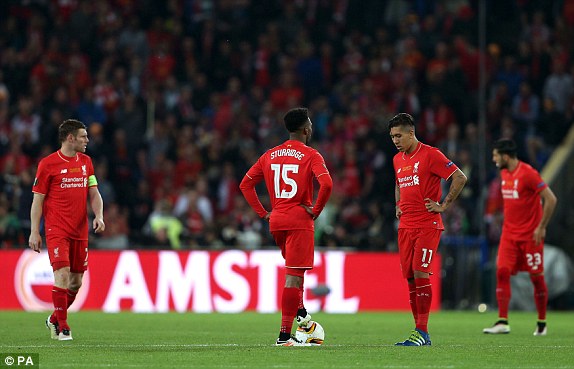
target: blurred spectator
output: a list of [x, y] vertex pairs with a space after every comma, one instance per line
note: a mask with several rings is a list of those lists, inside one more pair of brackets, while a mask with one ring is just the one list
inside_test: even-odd
[[4, 82], [4, 75], [2, 70], [0, 70], [0, 108], [4, 108], [8, 107], [10, 100], [10, 93], [7, 86]]
[[19, 222], [17, 216], [11, 211], [11, 207], [8, 200], [4, 195], [0, 199], [0, 248], [7, 248], [16, 245], [18, 242]]
[[543, 102], [543, 110], [539, 117], [535, 123], [535, 128], [536, 134], [528, 138], [527, 143], [528, 157], [531, 164], [536, 168], [541, 169], [549, 157], [550, 153], [555, 147], [561, 143], [564, 136], [568, 130], [569, 124], [564, 114], [561, 113], [556, 110], [554, 102], [551, 98], [545, 98]]
[[0, 172], [4, 175], [9, 175], [18, 176], [30, 166], [31, 162], [30, 158], [26, 154], [22, 152], [22, 147], [15, 138], [10, 143], [8, 152], [0, 157]]
[[570, 104], [574, 95], [574, 78], [566, 72], [566, 67], [563, 61], [558, 59], [553, 59], [553, 69], [551, 74], [546, 79], [544, 85], [544, 98], [551, 98], [555, 103], [555, 109], [559, 112], [567, 115], [571, 113], [569, 110]]
[[446, 105], [440, 95], [436, 93], [431, 95], [431, 100], [430, 105], [425, 108], [422, 112], [420, 122], [417, 127], [417, 135], [420, 134], [423, 140], [432, 146], [436, 146], [447, 137], [447, 133], [451, 125], [456, 125], [455, 116], [453, 110]]
[[12, 120], [12, 132], [17, 135], [14, 137], [18, 139], [20, 143], [27, 138], [33, 143], [38, 142], [41, 123], [42, 123], [41, 118], [38, 114], [34, 113], [33, 109], [32, 100], [27, 96], [23, 96], [18, 99], [18, 112]]
[[541, 11], [536, 11], [533, 15], [532, 19], [532, 23], [526, 25], [523, 30], [523, 38], [529, 40], [535, 41], [548, 42], [551, 36], [550, 28], [546, 25], [545, 20], [544, 13]]
[[[520, 86], [520, 92], [513, 98], [512, 107], [512, 115], [513, 119], [516, 124], [516, 141], [522, 146], [526, 146], [527, 148], [533, 144], [531, 143], [539, 139], [536, 135], [536, 122], [538, 118], [540, 110], [540, 104], [538, 96], [532, 93], [530, 86], [527, 82], [523, 82]], [[536, 167], [539, 167], [536, 158], [531, 151], [527, 149], [529, 161]]]
[[162, 199], [157, 201], [154, 211], [149, 216], [147, 226], [155, 244], [161, 246], [166, 246], [177, 250], [182, 248], [181, 240], [180, 238], [183, 231], [183, 226], [179, 219], [178, 219], [171, 213], [172, 207], [169, 201], [170, 200]]
[[104, 125], [107, 121], [107, 114], [101, 104], [97, 104], [95, 101], [93, 91], [89, 88], [84, 90], [82, 98], [76, 109], [76, 114], [79, 120], [81, 120], [89, 128], [92, 123], [98, 123]]
[[138, 149], [145, 142], [146, 124], [145, 113], [135, 94], [131, 93], [127, 93], [124, 98], [118, 109], [114, 114], [114, 119], [116, 127], [123, 130], [129, 134], [126, 137], [128, 149], [132, 152]]
[[116, 202], [107, 203], [104, 212], [104, 216], [107, 222], [106, 232], [102, 233], [96, 240], [92, 241], [95, 247], [99, 249], [127, 249], [129, 246], [129, 237], [128, 217], [126, 211], [120, 207]]
[[127, 20], [127, 27], [124, 27], [119, 36], [118, 43], [119, 49], [123, 51], [124, 55], [136, 55], [139, 59], [143, 60], [147, 59], [149, 50], [145, 32], [140, 27], [140, 19], [134, 15]]

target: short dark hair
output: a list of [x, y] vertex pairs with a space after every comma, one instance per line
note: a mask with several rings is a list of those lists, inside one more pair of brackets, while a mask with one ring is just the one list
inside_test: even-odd
[[399, 113], [389, 120], [388, 124], [388, 128], [390, 132], [391, 128], [401, 126], [410, 128], [414, 129], [415, 125], [414, 123], [414, 119], [410, 114], [406, 113]]
[[295, 132], [299, 130], [308, 122], [309, 118], [308, 113], [308, 109], [300, 107], [301, 108], [294, 108], [288, 111], [285, 115], [283, 119], [285, 124], [286, 129], [290, 132]]
[[59, 141], [60, 143], [64, 142], [69, 134], [77, 135], [78, 129], [86, 129], [86, 127], [81, 121], [73, 119], [67, 119], [59, 126], [58, 131]]
[[517, 146], [515, 142], [513, 140], [509, 139], [498, 139], [494, 144], [493, 148], [497, 150], [499, 154], [506, 154], [513, 158], [517, 158]]

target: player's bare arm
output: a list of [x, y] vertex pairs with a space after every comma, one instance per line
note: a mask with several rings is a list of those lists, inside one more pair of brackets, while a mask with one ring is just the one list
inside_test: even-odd
[[556, 207], [557, 199], [555, 195], [551, 189], [548, 187], [541, 191], [540, 196], [542, 200], [543, 204], [542, 206], [543, 210], [543, 214], [541, 220], [539, 224], [534, 231], [533, 236], [534, 241], [538, 244], [543, 241], [546, 235], [546, 229], [550, 219]]
[[42, 245], [42, 239], [40, 233], [40, 222], [42, 215], [42, 209], [45, 196], [42, 194], [34, 193], [33, 200], [30, 212], [31, 224], [31, 231], [29, 239], [29, 247], [36, 252], [40, 252]]
[[397, 219], [401, 219], [400, 218], [402, 215], [402, 211], [400, 207], [400, 191], [398, 186], [395, 186], [395, 191], [396, 209], [396, 214], [395, 214]]
[[441, 213], [445, 211], [450, 205], [459, 196], [467, 181], [466, 175], [458, 168], [451, 177], [451, 183], [450, 188], [448, 193], [443, 200], [442, 204], [436, 202], [429, 198], [425, 198], [426, 203], [425, 205], [428, 211], [431, 212]]
[[105, 225], [103, 215], [103, 201], [100, 193], [99, 192], [98, 188], [94, 186], [89, 188], [89, 193], [92, 210], [94, 213], [95, 217], [93, 221], [93, 228], [95, 233], [99, 233], [105, 231]]

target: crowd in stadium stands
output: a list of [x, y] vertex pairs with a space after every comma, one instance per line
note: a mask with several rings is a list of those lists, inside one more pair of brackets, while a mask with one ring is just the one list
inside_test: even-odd
[[[479, 64], [477, 1], [464, 0], [170, 0], [164, 1], [106, 0], [12, 0], [0, 2], [0, 247], [26, 247], [30, 224], [31, 187], [39, 159], [58, 148], [57, 127], [66, 118], [76, 118], [87, 124], [90, 140], [87, 153], [92, 156], [105, 206], [106, 232], [90, 242], [94, 248], [164, 247], [176, 249], [233, 247], [254, 248], [273, 245], [265, 224], [247, 205], [237, 188], [241, 177], [264, 150], [286, 140], [281, 116], [291, 107], [308, 105], [314, 125], [313, 145], [323, 153], [334, 182], [333, 196], [316, 224], [318, 246], [379, 250], [392, 249], [395, 240], [393, 155], [396, 151], [386, 129], [387, 120], [398, 112], [408, 112], [417, 118], [417, 137], [426, 144], [436, 145], [470, 178], [460, 199], [444, 217], [448, 234], [474, 235], [486, 220], [493, 240], [499, 232], [501, 202], [494, 165], [490, 161], [490, 148], [480, 154], [478, 118]], [[521, 157], [540, 169], [573, 121], [574, 71], [574, 2], [570, 0], [541, 2], [487, 0], [487, 48], [485, 53], [487, 80], [487, 141], [510, 136], [519, 143]], [[487, 162], [489, 183], [479, 183], [478, 161]]]

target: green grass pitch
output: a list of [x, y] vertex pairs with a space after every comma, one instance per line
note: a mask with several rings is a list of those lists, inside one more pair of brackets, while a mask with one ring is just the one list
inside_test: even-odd
[[536, 315], [531, 312], [510, 312], [512, 332], [507, 335], [484, 335], [481, 330], [496, 321], [496, 312], [442, 312], [431, 314], [430, 329], [433, 347], [395, 347], [393, 343], [405, 339], [413, 327], [411, 314], [404, 312], [361, 313], [353, 315], [313, 314], [314, 318], [322, 324], [326, 332], [325, 344], [320, 347], [273, 347], [280, 321], [280, 314], [201, 314], [185, 313], [151, 314], [83, 312], [71, 313], [69, 318], [74, 340], [64, 342], [52, 341], [43, 323], [48, 313], [0, 312], [0, 353], [40, 353], [40, 368], [76, 369], [101, 368], [350, 368], [516, 368], [551, 369], [574, 368], [574, 314], [566, 312], [549, 312], [548, 317], [548, 335], [544, 337], [533, 337]]

